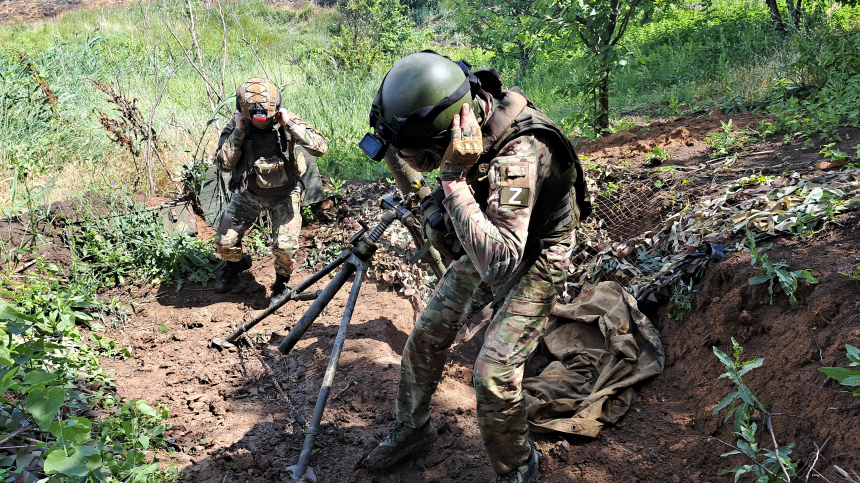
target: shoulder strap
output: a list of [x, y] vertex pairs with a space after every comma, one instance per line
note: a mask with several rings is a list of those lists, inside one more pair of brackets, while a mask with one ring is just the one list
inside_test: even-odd
[[498, 98], [498, 106], [482, 128], [482, 133], [483, 145], [485, 153], [490, 152], [493, 158], [504, 144], [497, 146], [498, 142], [506, 138], [512, 124], [528, 105], [528, 100], [525, 96], [515, 92], [507, 91], [502, 97]]

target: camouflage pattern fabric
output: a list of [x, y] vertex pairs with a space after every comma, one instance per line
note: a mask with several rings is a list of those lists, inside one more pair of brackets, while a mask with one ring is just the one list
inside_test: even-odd
[[488, 172], [489, 192], [486, 211], [482, 211], [468, 186], [461, 186], [443, 200], [456, 233], [466, 252], [475, 264], [483, 280], [490, 284], [502, 283], [513, 274], [523, 257], [531, 213], [540, 188], [540, 181], [548, 175], [551, 169], [551, 152], [546, 144], [532, 135], [519, 137], [508, 143], [490, 163]]
[[[247, 132], [237, 128], [232, 118], [222, 130], [215, 156], [215, 165], [223, 172], [231, 172], [236, 166], [241, 156], [241, 148]], [[305, 147], [309, 154], [316, 157], [325, 155], [327, 151], [327, 139], [320, 133], [311, 127], [303, 120], [299, 118], [292, 118], [288, 131], [292, 137], [291, 141]], [[278, 125], [273, 123], [271, 131], [274, 136]], [[277, 138], [273, 136], [273, 141], [277, 143]], [[251, 129], [250, 125], [247, 129]]]
[[298, 247], [301, 219], [299, 208], [301, 196], [301, 187], [297, 184], [291, 194], [274, 202], [261, 200], [248, 193], [240, 193], [234, 194], [220, 221], [215, 237], [215, 250], [225, 261], [240, 262], [243, 252], [241, 241], [245, 233], [257, 219], [263, 210], [268, 209], [272, 226], [274, 242], [272, 249], [275, 259], [275, 270], [278, 275], [290, 276], [293, 270], [293, 258]]
[[[398, 420], [413, 428], [422, 426], [430, 417], [430, 400], [441, 378], [448, 349], [465, 319], [465, 312], [474, 309], [474, 300], [480, 300], [485, 305], [513, 274], [523, 257], [531, 215], [541, 182], [550, 173], [551, 151], [543, 141], [528, 134], [510, 141], [490, 163], [488, 174], [490, 187], [487, 208], [482, 211], [469, 188], [463, 187], [454, 191], [443, 201], [466, 254], [449, 267], [409, 337], [403, 354], [396, 414]], [[529, 458], [527, 417], [521, 385], [524, 363], [539, 340], [557, 295], [555, 287], [564, 283], [569, 258], [566, 245], [560, 244], [545, 248], [539, 259], [509, 293], [489, 325], [474, 371], [479, 428], [493, 469], [497, 474], [507, 473], [523, 464]]]
[[293, 258], [297, 249], [301, 225], [300, 204], [302, 200], [302, 187], [297, 175], [282, 186], [268, 189], [258, 186], [253, 175], [253, 163], [259, 157], [267, 158], [277, 156], [288, 159], [288, 154], [280, 150], [285, 147], [292, 151], [297, 143], [313, 156], [323, 156], [327, 150], [327, 139], [311, 127], [304, 120], [289, 114], [288, 129], [290, 139], [284, 143], [279, 140], [279, 125], [274, 123], [265, 129], [259, 129], [249, 124], [245, 131], [236, 127], [235, 121], [231, 119], [222, 131], [214, 160], [219, 170], [232, 173], [230, 188], [234, 193], [220, 221], [215, 238], [216, 252], [226, 261], [240, 261], [242, 256], [241, 239], [262, 211], [268, 209], [272, 225], [274, 242], [272, 249], [275, 259], [275, 270], [278, 275], [290, 276], [293, 270]]
[[[538, 343], [556, 296], [555, 286], [564, 283], [568, 261], [564, 245], [557, 245], [546, 250], [531, 269], [510, 292], [488, 326], [483, 346], [475, 364], [473, 381], [476, 390], [478, 422], [485, 447], [494, 471], [500, 475], [521, 465], [528, 457], [528, 422], [521, 385], [525, 361]], [[396, 419], [413, 428], [421, 427], [430, 417], [430, 400], [441, 379], [449, 348], [466, 317], [466, 313], [478, 310], [492, 299], [492, 292], [501, 285], [491, 286], [483, 282], [477, 269], [467, 256], [463, 256], [449, 267], [408, 339], [403, 353], [400, 382], [396, 407]], [[472, 306], [472, 300], [481, 300], [480, 307]]]
[[248, 80], [238, 87], [236, 93], [238, 107], [240, 108], [244, 118], [250, 120], [251, 117], [249, 109], [255, 104], [259, 104], [266, 109], [266, 113], [269, 118], [274, 116], [280, 103], [280, 94], [276, 86], [271, 81], [259, 77], [255, 77]]
[[244, 131], [236, 127], [234, 120], [230, 120], [223, 128], [214, 158], [215, 165], [223, 172], [231, 173], [230, 190], [235, 193], [250, 190], [259, 198], [277, 198], [288, 195], [292, 190], [292, 180], [282, 187], [267, 189], [258, 187], [253, 172], [253, 163], [260, 157], [269, 158], [280, 156], [289, 159], [289, 152], [280, 149], [293, 150], [296, 144], [305, 148], [310, 155], [318, 157], [327, 154], [327, 139], [303, 120], [294, 116], [287, 127], [290, 139], [279, 143], [279, 124], [272, 123], [268, 128], [259, 129], [250, 124]]

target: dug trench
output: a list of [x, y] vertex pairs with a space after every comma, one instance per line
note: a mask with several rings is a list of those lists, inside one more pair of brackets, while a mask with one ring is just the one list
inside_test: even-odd
[[[660, 330], [667, 358], [664, 374], [639, 386], [633, 407], [616, 425], [607, 425], [596, 439], [555, 434], [532, 434], [542, 455], [541, 482], [692, 482], [731, 481], [721, 471], [747, 462], [742, 456], [720, 457], [730, 449], [717, 440], [735, 444], [731, 422], [711, 413], [721, 399], [736, 388], [719, 376], [725, 369], [712, 352], [712, 346], [729, 353], [732, 337], [745, 348], [744, 359], [764, 357], [764, 364], [744, 377], [747, 384], [772, 414], [774, 437], [780, 446], [796, 443], [792, 458], [804, 462], [816, 461], [814, 469], [830, 481], [840, 481], [832, 465], [860, 471], [860, 400], [817, 370], [824, 365], [847, 367], [844, 344], [860, 345], [860, 285], [839, 274], [858, 264], [860, 214], [849, 211], [811, 238], [778, 238], [770, 252], [771, 261], [785, 260], [794, 268], [809, 269], [819, 283], [801, 286], [798, 293], [801, 306], [793, 310], [783, 293], [768, 294], [766, 285], [751, 286], [747, 281], [756, 271], [747, 252], [734, 252], [707, 268], [691, 310], [680, 320], [668, 319], [666, 303], [639, 305]], [[273, 276], [271, 258], [261, 258], [228, 294], [217, 294], [208, 286], [126, 286], [114, 292], [136, 302], [133, 316], [124, 327], [107, 335], [131, 350], [131, 358], [102, 360], [103, 366], [113, 370], [121, 397], [165, 404], [171, 411], [168, 450], [158, 453], [163, 463], [179, 466], [191, 481], [211, 483], [289, 481], [285, 468], [297, 461], [351, 284], [347, 283], [287, 357], [279, 355], [277, 345], [312, 302], [291, 302], [251, 331], [248, 344], [222, 350], [210, 343], [266, 307]], [[493, 482], [476, 423], [472, 368], [481, 340], [481, 333], [452, 350], [434, 402], [433, 422], [441, 436], [430, 448], [385, 472], [372, 472], [363, 467], [363, 459], [376, 446], [392, 422], [402, 349], [417, 316], [413, 301], [372, 278], [363, 284], [310, 463], [321, 482]], [[651, 142], [669, 149], [670, 164], [693, 167], [709, 157], [704, 134], [718, 131], [728, 117], [716, 115], [671, 121], [645, 130], [637, 128], [578, 147], [579, 152], [605, 167], [623, 162], [642, 165]], [[744, 173], [813, 170], [822, 157], [799, 146], [763, 141], [748, 152], [778, 152], [741, 159], [731, 168], [737, 177]], [[299, 260], [307, 255], [319, 225], [304, 227]], [[757, 123], [758, 118], [735, 115], [735, 126]], [[704, 192], [720, 184], [716, 176], [696, 188]], [[761, 431], [762, 443], [773, 449], [769, 433]], [[308, 278], [310, 269], [295, 275], [294, 283]], [[758, 427], [764, 427], [763, 413], [754, 414]], [[201, 224], [201, 236], [211, 236], [211, 229]], [[860, 129], [847, 134], [860, 139]]]

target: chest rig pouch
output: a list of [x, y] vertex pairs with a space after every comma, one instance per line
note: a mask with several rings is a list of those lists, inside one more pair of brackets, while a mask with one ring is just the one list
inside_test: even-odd
[[[268, 189], [282, 187], [291, 180], [299, 178], [308, 169], [302, 153], [296, 158], [294, 151], [294, 144], [283, 128], [282, 126], [273, 133], [277, 138], [277, 147], [274, 153], [265, 153], [269, 156], [258, 156], [254, 153], [252, 154], [253, 164], [253, 171], [255, 175], [257, 184], [261, 188]], [[253, 141], [245, 147], [253, 150]], [[288, 156], [283, 155], [286, 151]]]
[[283, 186], [287, 182], [288, 178], [283, 160], [277, 157], [260, 157], [254, 161], [254, 170], [256, 177], [257, 185], [261, 188], [274, 188]]

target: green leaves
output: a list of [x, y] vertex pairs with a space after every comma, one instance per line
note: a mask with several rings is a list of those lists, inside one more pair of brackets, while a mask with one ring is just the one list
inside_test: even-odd
[[819, 282], [808, 270], [801, 270], [789, 271], [789, 265], [783, 261], [774, 263], [769, 260], [769, 255], [764, 252], [772, 247], [772, 242], [758, 249], [755, 244], [755, 240], [752, 232], [748, 232], [747, 242], [742, 248], [751, 253], [751, 264], [760, 263], [762, 267], [754, 276], [749, 279], [749, 285], [755, 285], [768, 283], [768, 292], [771, 296], [769, 301], [772, 305], [775, 281], [789, 299], [792, 308], [797, 308], [800, 304], [794, 293], [798, 287], [801, 279], [811, 284], [815, 284]]
[[78, 444], [82, 444], [89, 441], [92, 428], [92, 424], [87, 418], [72, 417], [65, 420], [58, 420], [50, 424], [48, 431], [64, 443]]
[[48, 430], [51, 423], [56, 416], [65, 399], [66, 393], [64, 389], [60, 387], [53, 387], [46, 389], [42, 386], [38, 386], [30, 389], [27, 399], [27, 411], [42, 430]]
[[[752, 415], [755, 408], [766, 414], [766, 409], [743, 381], [742, 376], [763, 364], [762, 358], [741, 362], [740, 358], [744, 350], [732, 337], [733, 357], [729, 356], [715, 347], [713, 351], [718, 358], [726, 367], [727, 371], [718, 377], [730, 379], [737, 387], [737, 391], [730, 393], [722, 399], [713, 411], [715, 415], [727, 408], [726, 421], [734, 415], [734, 434], [738, 438], [736, 446], [727, 445], [736, 449], [720, 455], [725, 457], [742, 453], [757, 463], [736, 466], [729, 470], [725, 470], [722, 474], [734, 474], [736, 483], [743, 474], [751, 473], [757, 477], [756, 481], [766, 483], [783, 481], [779, 475], [787, 474], [794, 477], [797, 465], [789, 458], [795, 443], [780, 446], [778, 452], [761, 447], [756, 440], [758, 425], [752, 421]], [[767, 414], [765, 418], [769, 426], [771, 416]]]
[[[853, 370], [845, 368], [833, 367], [822, 367], [818, 370], [845, 386], [853, 387], [860, 386], [860, 370]], [[847, 356], [850, 362], [849, 366], [854, 367], [860, 366], [860, 349], [850, 345], [846, 344]], [[860, 397], [860, 387], [852, 393], [855, 396]]]
[[68, 450], [68, 453], [61, 448], [57, 448], [49, 454], [45, 460], [44, 467], [45, 474], [61, 474], [78, 477], [85, 477], [92, 471], [103, 465], [100, 451], [89, 446], [73, 446]]

